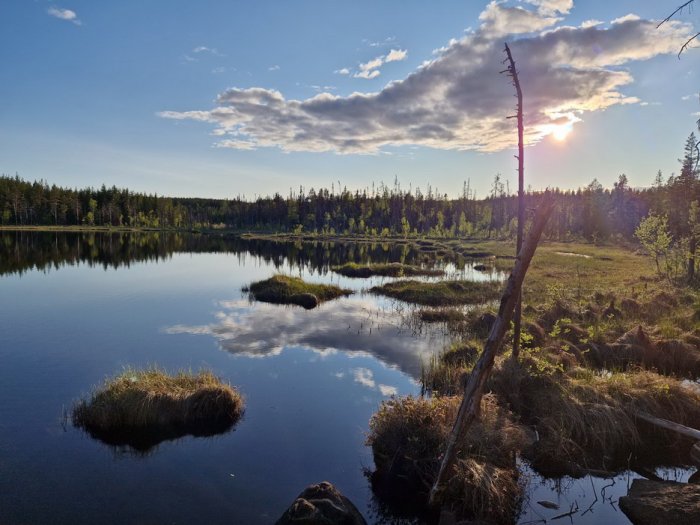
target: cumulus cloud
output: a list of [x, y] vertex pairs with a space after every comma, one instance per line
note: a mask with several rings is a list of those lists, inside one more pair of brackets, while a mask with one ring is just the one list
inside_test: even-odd
[[280, 70], [280, 66], [278, 65], [274, 65], [269, 67], [268, 66], [268, 71], [276, 71]]
[[350, 73], [350, 69], [348, 68], [340, 68], [342, 69], [335, 70], [334, 73], [336, 74], [345, 75], [349, 75]]
[[[225, 138], [219, 146], [243, 149], [277, 147], [284, 151], [335, 152], [345, 154], [376, 154], [385, 146], [415, 145], [441, 149], [495, 151], [511, 148], [514, 142], [513, 121], [504, 118], [513, 113], [512, 87], [505, 76], [501, 75], [504, 39], [509, 41], [519, 69], [525, 98], [526, 143], [535, 143], [562, 125], [570, 125], [584, 118], [586, 113], [600, 111], [612, 106], [641, 102], [623, 91], [633, 80], [631, 73], [619, 66], [665, 54], [675, 54], [691, 33], [689, 25], [674, 20], [656, 29], [656, 22], [628, 15], [608, 24], [585, 24], [579, 27], [557, 26], [559, 15], [568, 12], [571, 2], [538, 0], [530, 9], [497, 2], [489, 3], [482, 15], [482, 27], [458, 40], [453, 40], [406, 78], [391, 82], [378, 92], [366, 93], [356, 92], [346, 96], [323, 93], [303, 100], [287, 99], [279, 91], [261, 88], [231, 88], [220, 94], [213, 109], [194, 111], [167, 111], [160, 113], [162, 117], [181, 120], [197, 120], [213, 124]], [[369, 77], [388, 54], [361, 65], [359, 72]]]
[[56, 18], [74, 23], [76, 25], [81, 25], [82, 23], [78, 18], [76, 13], [69, 9], [65, 9], [52, 6], [46, 11], [49, 15]]

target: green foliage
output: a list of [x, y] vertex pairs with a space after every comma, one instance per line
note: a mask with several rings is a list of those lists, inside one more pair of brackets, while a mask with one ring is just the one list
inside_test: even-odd
[[635, 235], [642, 245], [654, 258], [658, 272], [661, 273], [660, 264], [660, 257], [667, 257], [672, 240], [668, 227], [668, 217], [664, 215], [662, 216], [650, 214], [640, 222], [635, 231]]

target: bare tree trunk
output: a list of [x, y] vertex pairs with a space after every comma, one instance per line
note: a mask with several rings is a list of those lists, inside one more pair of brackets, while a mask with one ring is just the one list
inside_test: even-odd
[[480, 357], [473, 369], [464, 390], [462, 401], [452, 430], [449, 437], [438, 475], [430, 492], [430, 505], [435, 504], [440, 487], [452, 472], [456, 459], [458, 448], [471, 424], [477, 417], [485, 386], [493, 366], [496, 355], [511, 321], [515, 305], [519, 297], [526, 272], [533, 257], [541, 235], [554, 207], [554, 200], [548, 194], [537, 211], [532, 228], [527, 239], [518, 255], [502, 296], [498, 315], [493, 325]]
[[[524, 143], [523, 104], [523, 96], [516, 66], [509, 47], [505, 42], [505, 52], [507, 56], [508, 67], [506, 71], [511, 78], [516, 91], [517, 102], [516, 111], [518, 135], [518, 154], [516, 158], [518, 159], [518, 215], [516, 249], [516, 254], [520, 253], [522, 247], [525, 216], [524, 189]], [[521, 319], [522, 295], [520, 294], [517, 299], [513, 321], [514, 322], [513, 343], [513, 358], [517, 360], [519, 356], [521, 327]]]

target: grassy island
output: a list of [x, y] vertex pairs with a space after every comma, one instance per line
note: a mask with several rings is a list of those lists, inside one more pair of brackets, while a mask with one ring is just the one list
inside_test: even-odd
[[341, 266], [332, 267], [332, 271], [347, 277], [366, 278], [373, 276], [401, 277], [404, 276], [439, 276], [444, 274], [443, 270], [433, 269], [429, 269], [396, 262], [392, 263], [383, 263], [362, 265], [355, 263], [348, 263]]
[[277, 304], [295, 304], [310, 310], [323, 302], [352, 294], [351, 290], [345, 289], [332, 285], [307, 283], [299, 278], [282, 275], [276, 275], [268, 279], [251, 284], [248, 290], [254, 298], [259, 301]]
[[496, 282], [450, 281], [424, 282], [413, 280], [405, 280], [388, 283], [381, 286], [375, 286], [370, 290], [374, 293], [390, 297], [411, 303], [427, 306], [449, 306], [484, 303], [496, 299], [499, 295], [503, 284]]
[[143, 370], [127, 369], [116, 377], [108, 379], [89, 398], [79, 401], [73, 408], [72, 417], [74, 425], [84, 429], [97, 438], [114, 445], [128, 445], [140, 450], [147, 450], [162, 441], [190, 434], [197, 436], [213, 435], [229, 430], [242, 416], [244, 408], [243, 398], [236, 389], [220, 380], [209, 371], [202, 371], [196, 374], [181, 371], [173, 376], [155, 367]]

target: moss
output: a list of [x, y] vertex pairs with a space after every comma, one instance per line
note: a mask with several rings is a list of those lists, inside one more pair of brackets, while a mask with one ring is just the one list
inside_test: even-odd
[[283, 275], [276, 275], [268, 279], [251, 284], [248, 289], [251, 295], [258, 301], [279, 304], [295, 304], [310, 310], [322, 302], [349, 295], [353, 292], [333, 285], [305, 283], [302, 279]]
[[387, 296], [411, 303], [429, 306], [450, 306], [483, 303], [495, 299], [500, 295], [501, 283], [489, 282], [455, 281], [423, 282], [412, 280], [404, 280], [387, 283], [381, 286], [375, 286], [370, 290], [374, 293]]
[[445, 274], [442, 270], [430, 269], [395, 262], [389, 263], [360, 265], [356, 263], [348, 263], [344, 265], [333, 267], [332, 271], [348, 277], [365, 278], [373, 276], [386, 276], [391, 277], [414, 276], [437, 276]]
[[243, 412], [244, 400], [236, 389], [218, 379], [209, 370], [196, 373], [180, 372], [172, 376], [155, 367], [143, 370], [127, 369], [119, 375], [109, 379], [87, 399], [80, 400], [73, 408], [72, 417], [74, 425], [84, 429], [97, 438], [114, 445], [128, 445], [138, 450], [146, 450], [165, 440], [178, 438], [189, 434], [197, 436], [211, 435], [227, 431], [239, 420]]

